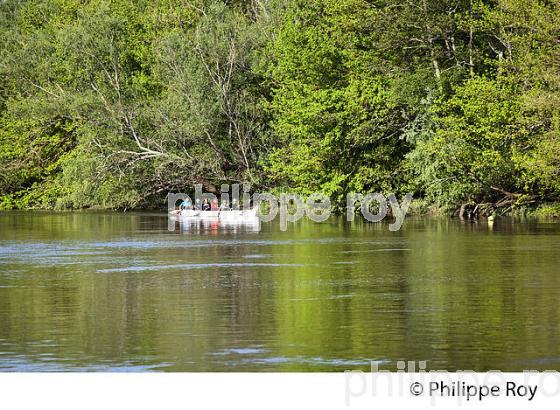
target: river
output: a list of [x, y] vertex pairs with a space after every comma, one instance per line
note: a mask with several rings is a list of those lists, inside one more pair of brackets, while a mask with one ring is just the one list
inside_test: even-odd
[[489, 370], [560, 369], [560, 224], [498, 219], [492, 225], [447, 219], [408, 218], [399, 232], [390, 232], [385, 223], [374, 224], [333, 218], [321, 224], [303, 220], [281, 231], [277, 222], [264, 223], [259, 231], [249, 227], [192, 224], [170, 232], [166, 214], [148, 213], [95, 213], [0, 212], [0, 371], [321, 371], [368, 370], [372, 359], [383, 369], [394, 370], [399, 360], [426, 361], [428, 370]]

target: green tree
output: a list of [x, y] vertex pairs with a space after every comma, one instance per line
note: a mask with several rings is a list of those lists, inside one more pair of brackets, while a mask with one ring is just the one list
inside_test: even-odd
[[495, 208], [559, 198], [558, 117], [559, 98], [558, 55], [558, 3], [537, 3], [519, 0], [504, 0], [484, 13], [485, 36], [491, 48], [487, 51], [487, 75], [472, 77], [454, 86], [449, 98], [440, 98], [430, 110], [430, 122], [408, 158], [410, 166], [416, 171], [418, 186], [426, 192], [430, 200], [453, 206], [463, 203], [493, 202]]
[[402, 179], [399, 173], [399, 162], [394, 159], [403, 155], [407, 148], [398, 131], [402, 124], [397, 108], [386, 88], [386, 83], [379, 69], [380, 61], [372, 47], [371, 25], [377, 11], [366, 3], [358, 0], [340, 1], [326, 1], [296, 2], [290, 5], [277, 35], [271, 45], [272, 60], [268, 72], [272, 95], [270, 106], [275, 144], [264, 168], [270, 173], [270, 183], [297, 189], [305, 193], [320, 190], [334, 197], [340, 203], [348, 190], [381, 189], [394, 189]]

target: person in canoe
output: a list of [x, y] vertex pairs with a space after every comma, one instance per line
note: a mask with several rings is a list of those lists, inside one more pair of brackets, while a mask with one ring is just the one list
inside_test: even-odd
[[217, 199], [213, 199], [211, 203], [211, 210], [214, 211], [218, 211], [218, 203]]
[[191, 210], [192, 208], [192, 202], [190, 198], [187, 198], [182, 202], [180, 206], [180, 210]]
[[205, 211], [209, 211], [211, 210], [211, 206], [207, 199], [204, 199], [203, 203], [202, 204], [202, 210]]

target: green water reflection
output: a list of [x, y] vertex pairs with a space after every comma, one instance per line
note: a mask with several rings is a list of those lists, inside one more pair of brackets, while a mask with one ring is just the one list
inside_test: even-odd
[[560, 369], [560, 225], [499, 220], [492, 226], [448, 220], [408, 219], [400, 232], [389, 232], [387, 225], [335, 220], [322, 224], [302, 222], [281, 233], [277, 223], [264, 224], [260, 232], [239, 227], [191, 226], [169, 233], [165, 214], [76, 213], [0, 213], [0, 371], [340, 371], [348, 369], [368, 369], [370, 360], [380, 360], [382, 368], [394, 369], [398, 360], [428, 360], [428, 369], [458, 369], [487, 370]]

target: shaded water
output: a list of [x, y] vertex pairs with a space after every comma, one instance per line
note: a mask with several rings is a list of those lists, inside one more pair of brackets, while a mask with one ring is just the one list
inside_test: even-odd
[[169, 233], [165, 214], [70, 213], [0, 213], [0, 371], [337, 371], [368, 368], [370, 360], [380, 360], [382, 368], [394, 369], [398, 360], [427, 360], [429, 369], [511, 370], [560, 368], [560, 224], [496, 222], [493, 227], [450, 220], [407, 220], [400, 232], [389, 232], [387, 225], [335, 220], [321, 224], [303, 221], [281, 233], [277, 223], [263, 224], [261, 232], [239, 227], [191, 226]]

